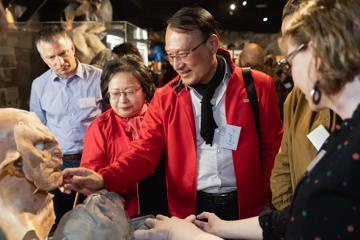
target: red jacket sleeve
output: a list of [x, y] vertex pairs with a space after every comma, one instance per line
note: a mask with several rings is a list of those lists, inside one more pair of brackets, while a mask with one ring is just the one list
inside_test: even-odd
[[107, 166], [106, 140], [105, 135], [106, 134], [99, 124], [99, 121], [96, 121], [89, 125], [86, 131], [83, 141], [83, 149], [81, 161], [80, 166], [87, 168], [92, 169], [98, 172], [102, 168]]
[[158, 94], [155, 95], [150, 104], [143, 120], [139, 139], [132, 141], [129, 150], [123, 154], [108, 166], [100, 170], [99, 173], [103, 176], [105, 184], [105, 188], [111, 191], [119, 192], [123, 191], [135, 183], [141, 180], [155, 171], [157, 165], [163, 153], [165, 143], [165, 139], [163, 125], [163, 111], [160, 103]]

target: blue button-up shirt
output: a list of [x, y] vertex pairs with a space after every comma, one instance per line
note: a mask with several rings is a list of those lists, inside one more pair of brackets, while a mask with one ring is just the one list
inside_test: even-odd
[[101, 70], [92, 66], [78, 62], [78, 65], [74, 76], [67, 79], [62, 79], [51, 69], [46, 72], [34, 80], [32, 84], [30, 103], [30, 111], [34, 112], [56, 137], [63, 151], [63, 154], [74, 154], [82, 152], [83, 144], [83, 137], [86, 129], [90, 122], [96, 118], [101, 113], [100, 102], [102, 98], [101, 94], [100, 83]]

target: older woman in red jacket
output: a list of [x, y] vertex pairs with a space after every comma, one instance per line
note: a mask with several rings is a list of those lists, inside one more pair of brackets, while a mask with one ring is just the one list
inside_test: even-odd
[[[138, 138], [139, 131], [143, 117], [147, 109], [148, 103], [151, 99], [154, 93], [155, 88], [149, 71], [142, 61], [136, 55], [126, 55], [119, 59], [108, 62], [105, 66], [101, 78], [102, 88], [107, 89], [107, 94], [104, 98], [108, 98], [110, 103], [111, 107], [91, 123], [87, 129], [84, 139], [84, 147], [81, 162], [81, 166], [98, 171], [110, 164], [129, 148], [131, 141]], [[163, 211], [155, 206], [145, 206], [146, 209], [140, 209], [138, 195], [138, 184], [131, 187], [124, 192], [118, 192], [125, 200], [125, 208], [131, 218], [140, 214], [146, 214], [151, 213], [156, 214]], [[148, 187], [159, 189], [158, 184], [166, 184], [157, 176], [151, 176], [141, 183], [146, 186], [140, 194], [147, 191], [152, 192]], [[160, 193], [156, 191], [156, 196], [160, 198], [165, 196], [164, 192]], [[164, 171], [159, 169], [159, 174]], [[162, 204], [166, 202], [161, 199]]]

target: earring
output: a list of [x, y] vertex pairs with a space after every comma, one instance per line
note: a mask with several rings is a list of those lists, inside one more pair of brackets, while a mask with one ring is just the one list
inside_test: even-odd
[[313, 104], [318, 105], [320, 102], [322, 93], [319, 88], [319, 81], [317, 81], [314, 85], [312, 90], [311, 91], [311, 95]]

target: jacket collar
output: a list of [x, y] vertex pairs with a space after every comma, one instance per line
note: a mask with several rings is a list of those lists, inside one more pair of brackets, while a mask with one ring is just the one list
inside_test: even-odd
[[222, 48], [219, 48], [217, 52], [217, 55], [221, 55], [220, 56], [224, 57], [227, 63], [230, 67], [231, 72], [233, 72], [234, 71], [236, 66], [235, 66], [234, 62], [233, 62], [231, 57], [230, 52]]

